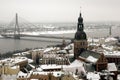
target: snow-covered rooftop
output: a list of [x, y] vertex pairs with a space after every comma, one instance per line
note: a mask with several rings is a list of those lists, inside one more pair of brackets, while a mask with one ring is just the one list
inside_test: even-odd
[[88, 80], [100, 80], [100, 75], [98, 73], [88, 72], [87, 77]]
[[65, 50], [61, 50], [57, 51], [57, 53], [67, 53], [67, 51]]
[[21, 71], [19, 71], [18, 75], [17, 73], [17, 78], [29, 78], [30, 76], [33, 72], [33, 71], [28, 72], [30, 73], [25, 73]]
[[48, 72], [44, 72], [34, 71], [31, 73], [34, 75], [39, 75], [37, 74], [42, 75], [48, 75], [50, 73], [54, 74], [53, 75], [53, 76], [58, 77], [59, 77], [63, 74], [65, 73], [61, 71], [58, 71]]
[[12, 66], [11, 69], [18, 69], [19, 68], [18, 64], [17, 66]]
[[61, 65], [51, 64], [53, 65], [49, 64], [51, 65], [41, 65], [40, 68], [43, 69], [61, 69]]
[[76, 71], [76, 69], [78, 69], [78, 73], [82, 74], [80, 73], [84, 72], [82, 73], [86, 74], [85, 70], [83, 66], [83, 62], [79, 60], [75, 59], [77, 60], [73, 61], [70, 65], [63, 66], [63, 70], [67, 72], [70, 72], [75, 73]]
[[28, 59], [28, 63], [32, 63], [34, 61], [32, 59]]
[[92, 56], [88, 56], [86, 60], [87, 60], [93, 63], [97, 63], [95, 62], [99, 59], [97, 59]]
[[63, 49], [73, 49], [71, 48], [75, 45], [73, 44], [74, 43], [70, 44]]
[[95, 43], [89, 43], [89, 46], [99, 46], [101, 44]]
[[104, 50], [103, 52], [106, 57], [120, 57], [120, 51], [108, 51]]
[[32, 80], [40, 80], [38, 79], [29, 79]]
[[47, 47], [49, 48], [45, 48], [43, 52], [46, 53], [52, 51], [57, 51], [61, 49], [58, 47]]
[[25, 52], [13, 54], [14, 56], [18, 56], [30, 54], [28, 51]]
[[76, 60], [71, 63], [70, 66], [71, 67], [83, 66], [83, 62], [79, 60], [76, 59]]
[[118, 74], [117, 79], [118, 80], [120, 80], [120, 74]]
[[104, 45], [105, 44], [102, 45], [103, 49], [111, 51], [114, 49], [114, 46]]
[[44, 53], [54, 50], [54, 48], [52, 47], [48, 48], [47, 47], [44, 51]]
[[113, 37], [109, 37], [105, 39], [105, 42], [117, 41], [117, 39]]
[[39, 67], [35, 69], [38, 71], [43, 71], [43, 69]]
[[21, 71], [20, 70], [17, 76], [17, 78], [27, 78], [27, 73], [24, 73]]
[[31, 50], [34, 51], [43, 51], [45, 49], [33, 49], [35, 50]]
[[108, 63], [108, 71], [117, 71], [117, 69], [115, 63]]
[[44, 53], [43, 58], [53, 58], [57, 57], [57, 54], [53, 53], [48, 53], [50, 54], [45, 54]]
[[97, 38], [88, 38], [88, 42], [92, 42], [97, 43], [99, 42], [99, 39]]
[[20, 62], [27, 61], [28, 61], [28, 58], [24, 57], [16, 57], [14, 58], [7, 58], [3, 60], [0, 60], [1, 63], [9, 64], [10, 65], [14, 65]]
[[29, 64], [30, 67], [35, 68], [35, 66], [31, 64]]
[[[62, 67], [64, 71], [67, 71], [75, 73], [75, 72], [77, 68], [79, 72], [84, 72], [85, 74], [85, 70], [83, 66], [83, 62], [79, 60], [77, 60], [73, 61], [70, 65], [58, 65], [54, 64], [46, 65], [40, 65], [40, 68], [39, 66], [41, 72], [44, 68], [44, 70], [47, 69], [62, 69]], [[36, 69], [38, 70], [39, 72], [39, 69]]]

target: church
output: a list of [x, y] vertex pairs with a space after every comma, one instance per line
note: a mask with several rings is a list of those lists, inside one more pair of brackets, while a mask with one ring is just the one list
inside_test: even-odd
[[[88, 45], [86, 32], [85, 34], [84, 29], [84, 25], [82, 16], [81, 11], [78, 19], [77, 27], [77, 31], [76, 31], [73, 43], [74, 43], [74, 59], [77, 59], [83, 61], [87, 63], [93, 63], [91, 64], [95, 66], [94, 67], [95, 71], [100, 71], [108, 69], [107, 68], [107, 63], [108, 63], [106, 58], [105, 58], [104, 54], [95, 52], [88, 50]], [[93, 69], [88, 69], [91, 70]]]

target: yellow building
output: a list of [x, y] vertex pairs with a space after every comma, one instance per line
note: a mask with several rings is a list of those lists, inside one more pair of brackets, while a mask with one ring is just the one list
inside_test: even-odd
[[2, 66], [2, 74], [6, 74], [7, 76], [7, 74], [12, 75], [16, 74], [20, 71], [20, 67], [18, 65], [14, 66], [13, 66], [6, 65]]
[[0, 67], [0, 74], [3, 75], [1, 74], [8, 75], [16, 75], [20, 70], [20, 66], [18, 65], [11, 66], [7, 64], [1, 64]]

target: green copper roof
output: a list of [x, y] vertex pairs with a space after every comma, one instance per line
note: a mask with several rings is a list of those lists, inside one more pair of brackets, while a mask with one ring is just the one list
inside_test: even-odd
[[85, 51], [84, 51], [79, 55], [84, 58], [89, 58], [87, 57], [92, 56], [97, 59], [101, 56], [100, 54], [92, 51], [87, 50]]

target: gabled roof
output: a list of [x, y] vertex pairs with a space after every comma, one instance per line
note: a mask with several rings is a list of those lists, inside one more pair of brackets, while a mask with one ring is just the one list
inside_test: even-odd
[[81, 54], [80, 52], [79, 58], [81, 58], [88, 62], [95, 63], [97, 62], [101, 55], [100, 53], [99, 55], [99, 53], [87, 50], [85, 52], [84, 50]]
[[80, 56], [84, 58], [89, 58], [87, 57], [91, 56], [97, 59], [100, 58], [101, 54], [99, 54], [99, 53], [87, 50], [85, 52], [84, 50], [81, 54], [80, 52]]

